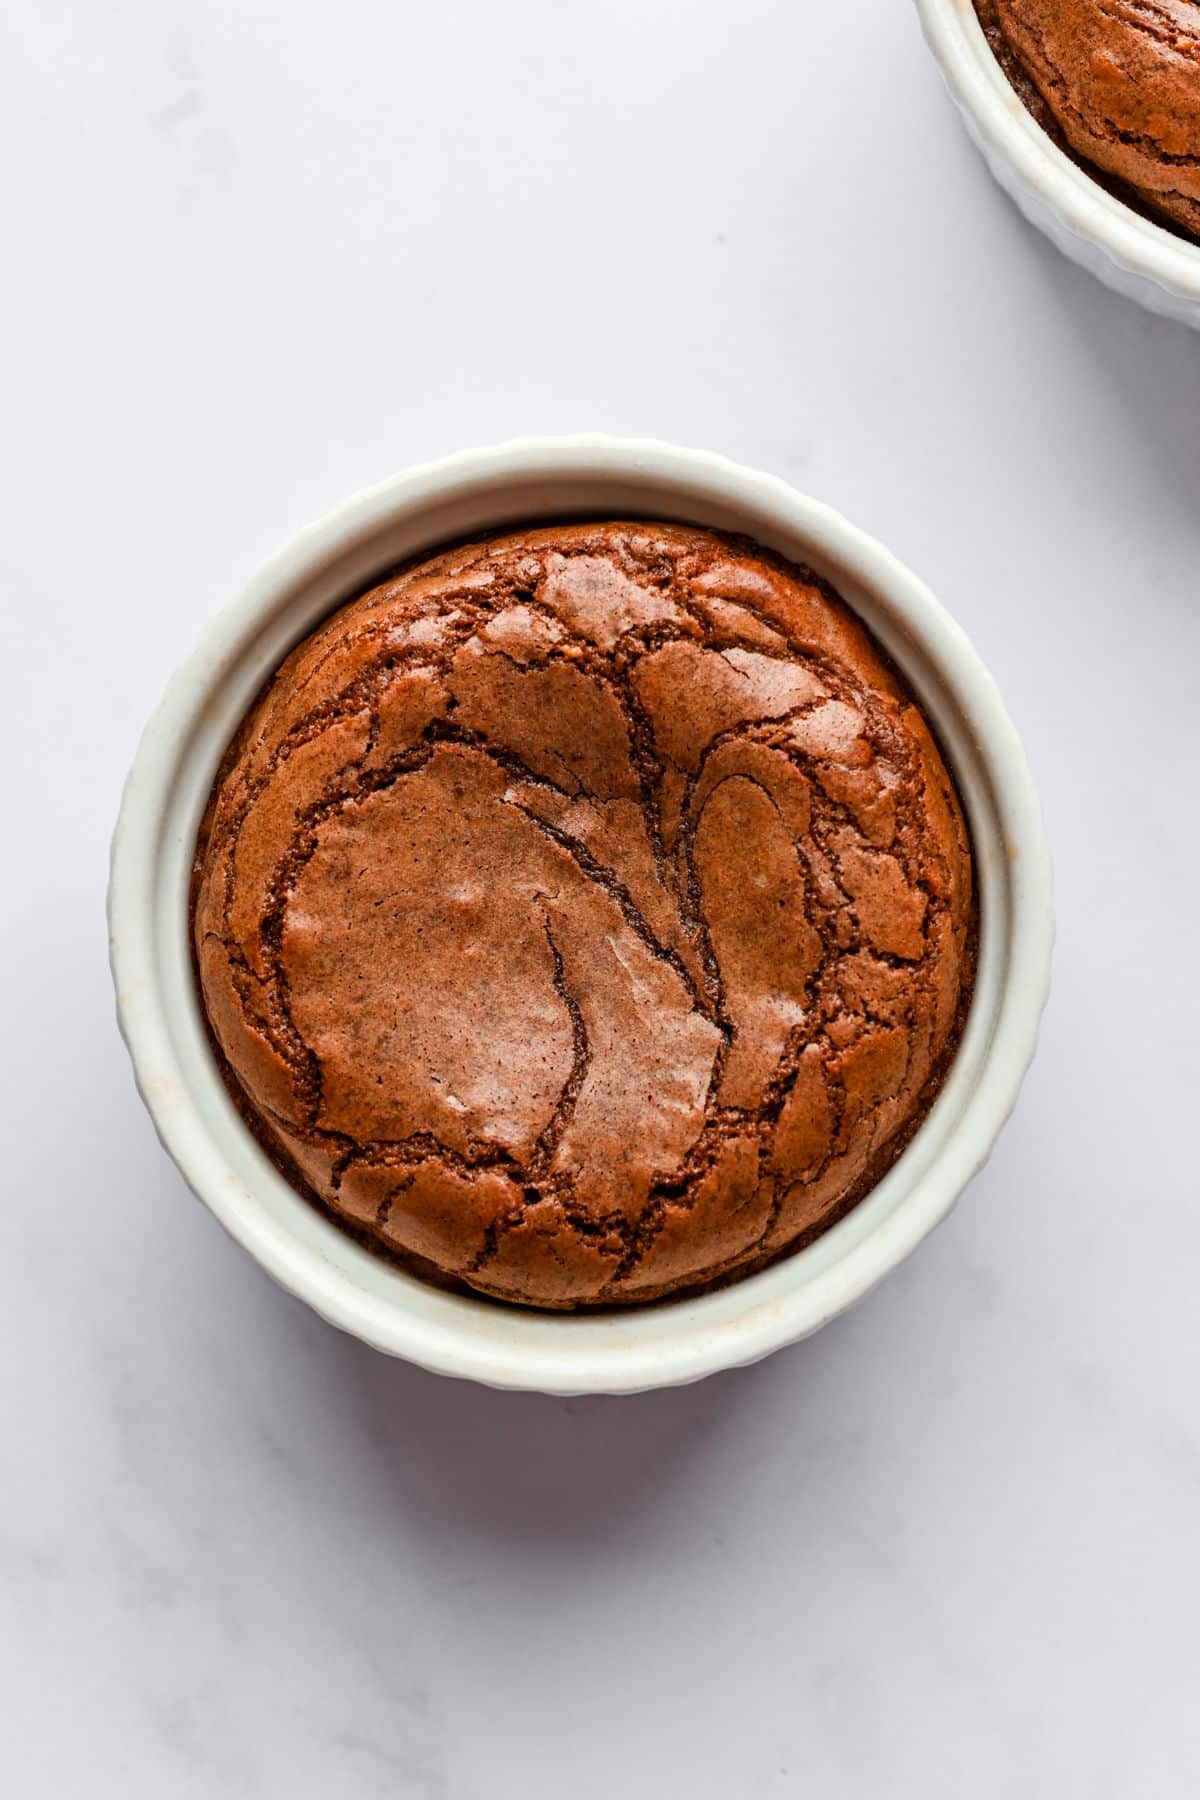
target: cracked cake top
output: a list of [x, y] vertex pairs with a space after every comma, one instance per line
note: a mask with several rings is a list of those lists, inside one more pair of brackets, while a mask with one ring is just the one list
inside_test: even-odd
[[654, 1300], [750, 1271], [822, 1231], [874, 1185], [930, 1106], [956, 1042], [972, 978], [973, 912], [970, 848], [955, 790], [919, 709], [866, 631], [822, 583], [749, 542], [673, 525], [617, 521], [537, 528], [451, 550], [410, 566], [335, 613], [290, 655], [246, 719], [220, 768], [199, 840], [193, 898], [194, 945], [203, 1003], [227, 1079], [246, 1119], [292, 1181], [365, 1242], [425, 1276], [530, 1306], [561, 1308]]
[[1038, 121], [1075, 159], [1088, 165], [1119, 195], [1200, 239], [1200, 5], [1194, 0], [975, 0], [976, 10], [1005, 73]]

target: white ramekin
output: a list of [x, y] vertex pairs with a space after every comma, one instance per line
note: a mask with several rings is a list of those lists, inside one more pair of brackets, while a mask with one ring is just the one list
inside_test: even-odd
[[[867, 1292], [942, 1219], [989, 1152], [1032, 1056], [1047, 988], [1053, 925], [1049, 866], [1039, 806], [1021, 746], [992, 681], [959, 626], [887, 551], [831, 511], [777, 480], [717, 457], [656, 443], [583, 436], [467, 452], [391, 478], [300, 534], [210, 624], [147, 726], [129, 777], [113, 842], [108, 918], [117, 1009], [140, 1091], [166, 1148], [191, 1186], [231, 1234], [274, 1278], [328, 1320], [378, 1348], [447, 1374], [554, 1393], [627, 1392], [680, 1383], [756, 1359], [815, 1330]], [[978, 982], [964, 1037], [943, 1092], [914, 1139], [872, 1194], [818, 1242], [747, 1281], [696, 1299], [601, 1315], [542, 1315], [434, 1290], [366, 1252], [282, 1180], [242, 1123], [225, 1089], [204, 1036], [188, 952], [188, 886], [195, 836], [220, 756], [264, 679], [329, 610], [406, 556], [464, 536], [543, 518], [590, 515], [662, 518], [737, 530], [816, 568], [836, 585], [903, 667], [936, 726], [967, 809], [977, 858], [982, 920]]]
[[1200, 249], [1124, 205], [1068, 157], [1041, 129], [1012, 87], [991, 50], [971, 0], [916, 0], [927, 40], [968, 129], [994, 175], [1024, 213], [1062, 252], [1114, 290], [1152, 311], [1200, 329]]

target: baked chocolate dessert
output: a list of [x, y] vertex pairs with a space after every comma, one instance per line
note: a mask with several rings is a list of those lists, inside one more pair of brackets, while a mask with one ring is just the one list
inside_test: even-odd
[[1193, 0], [975, 0], [976, 10], [995, 53], [1018, 94], [1051, 137], [1111, 191], [1137, 209], [1200, 239], [1200, 4]]
[[828, 1228], [879, 1180], [932, 1104], [956, 1045], [973, 974], [972, 868], [967, 833], [950, 778], [919, 709], [873, 640], [823, 583], [748, 542], [674, 525], [618, 522], [530, 529], [421, 560], [336, 612], [286, 660], [245, 721], [219, 771], [197, 848], [193, 940], [203, 1004], [224, 1072], [246, 1120], [297, 1187], [370, 1246], [428, 1277], [534, 1307], [565, 1308], [652, 1301], [749, 1272]]

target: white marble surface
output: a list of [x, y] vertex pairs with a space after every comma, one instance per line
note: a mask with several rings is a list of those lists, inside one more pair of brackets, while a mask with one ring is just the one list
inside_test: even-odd
[[[41, 0], [6, 17], [0, 79], [4, 681], [4, 1228], [0, 1534], [0, 1768], [16, 1800], [238, 1796], [745, 1797], [1171, 1800], [1194, 1793], [1200, 1754], [1200, 1199], [1194, 1163], [1200, 510], [1200, 338], [1131, 310], [1058, 258], [994, 190], [954, 121], [906, 5], [617, 0], [606, 7], [240, 0]], [[344, 1341], [270, 1286], [183, 1191], [137, 1102], [112, 1020], [102, 910], [108, 832], [139, 724], [205, 616], [295, 525], [383, 471], [464, 444], [576, 427], [660, 434], [767, 466], [844, 508], [927, 576], [977, 639], [1029, 741], [1057, 854], [1061, 946], [1041, 1057], [999, 1150], [950, 1223], [876, 1296], [810, 1344], [699, 1388], [623, 1402], [504, 1397], [427, 1377]]]

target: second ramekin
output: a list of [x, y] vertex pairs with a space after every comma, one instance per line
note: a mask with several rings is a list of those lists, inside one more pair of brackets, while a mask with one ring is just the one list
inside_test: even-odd
[[[275, 1279], [330, 1321], [376, 1347], [445, 1374], [554, 1393], [628, 1392], [685, 1382], [754, 1360], [815, 1330], [866, 1293], [944, 1217], [992, 1147], [1032, 1056], [1047, 987], [1053, 927], [1049, 868], [1038, 803], [1020, 744], [993, 683], [963, 633], [922, 584], [880, 546], [830, 510], [775, 479], [713, 456], [650, 442], [581, 437], [527, 441], [459, 455], [400, 475], [351, 501], [292, 541], [208, 627], [148, 724], [127, 783], [113, 844], [108, 911], [118, 1015], [141, 1093], [164, 1144], [188, 1182], [228, 1231]], [[816, 1243], [741, 1283], [694, 1299], [607, 1314], [546, 1315], [437, 1291], [369, 1254], [287, 1184], [264, 1155], [233, 1107], [206, 1042], [188, 956], [188, 885], [196, 832], [222, 751], [264, 680], [319, 619], [405, 557], [463, 537], [542, 519], [589, 515], [675, 519], [744, 533], [828, 576], [902, 666], [937, 730], [970, 818], [981, 898], [981, 946], [976, 990], [957, 1057], [939, 1098], [903, 1155], [862, 1203]]]
[[1026, 215], [1066, 255], [1112, 289], [1152, 311], [1200, 329], [1200, 248], [1125, 206], [1063, 152], [1040, 127], [1012, 87], [993, 54], [971, 0], [916, 0], [926, 38], [968, 129], [995, 177]]

